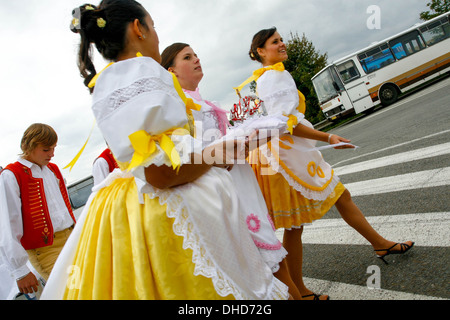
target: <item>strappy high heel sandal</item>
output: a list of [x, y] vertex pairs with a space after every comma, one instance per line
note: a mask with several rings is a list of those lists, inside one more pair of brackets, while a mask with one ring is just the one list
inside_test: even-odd
[[[382, 251], [386, 251], [386, 254], [382, 255], [377, 255], [378, 258], [382, 260], [385, 264], [389, 264], [388, 263], [384, 258], [389, 255], [394, 254], [403, 254], [410, 250], [414, 245], [414, 242], [411, 243], [413, 244], [409, 245], [405, 243], [397, 243], [388, 249], [384, 249], [374, 250], [376, 252]], [[392, 251], [393, 248], [398, 245], [400, 245], [400, 250], [398, 250]]]
[[[302, 296], [302, 298], [314, 297], [313, 298], [312, 300], [317, 301], [317, 300], [321, 300], [320, 298], [322, 295], [317, 294], [313, 293], [308, 295]], [[329, 296], [326, 296], [328, 297], [324, 300], [330, 300]]]

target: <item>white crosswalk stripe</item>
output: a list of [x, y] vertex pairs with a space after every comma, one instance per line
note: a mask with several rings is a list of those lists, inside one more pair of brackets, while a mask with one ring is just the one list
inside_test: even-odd
[[384, 193], [433, 187], [445, 186], [450, 184], [450, 167], [438, 169], [417, 172], [370, 180], [346, 184], [346, 188], [350, 191], [353, 196], [358, 196]]
[[419, 149], [406, 152], [384, 157], [366, 161], [358, 163], [357, 165], [353, 164], [339, 167], [334, 169], [335, 173], [340, 176], [353, 173], [374, 169], [391, 165], [399, 164], [411, 161], [415, 161], [443, 155], [450, 154], [450, 142], [442, 144]]
[[[450, 211], [443, 212], [431, 212], [376, 216], [366, 217], [370, 224], [381, 234], [388, 239], [396, 240], [413, 239], [416, 246], [443, 248], [448, 248], [450, 243]], [[412, 190], [419, 191], [426, 188], [450, 186], [450, 167], [444, 167], [435, 169], [412, 172], [404, 174], [353, 182], [345, 185], [354, 197], [372, 195], [380, 195], [394, 192]], [[392, 154], [397, 146], [386, 148], [391, 151], [391, 155], [351, 164], [344, 164], [367, 155], [361, 155], [342, 161], [333, 167], [335, 171], [341, 177], [372, 170], [415, 161], [427, 161], [433, 158], [450, 154], [450, 142]], [[356, 299], [381, 300], [418, 300], [439, 299], [443, 298], [392, 290], [376, 289], [369, 290], [367, 286], [362, 286], [326, 280], [305, 277], [304, 281], [308, 287], [327, 294], [336, 300]], [[302, 238], [303, 244], [336, 245], [368, 245], [367, 241], [341, 219], [324, 219], [305, 226]], [[283, 230], [277, 230], [277, 235], [281, 241], [283, 234]], [[448, 134], [447, 130], [438, 134]], [[377, 151], [371, 154], [376, 155]]]

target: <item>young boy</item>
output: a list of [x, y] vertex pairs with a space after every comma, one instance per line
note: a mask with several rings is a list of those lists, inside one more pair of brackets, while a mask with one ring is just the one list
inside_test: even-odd
[[93, 169], [94, 187], [100, 183], [112, 172], [119, 167], [110, 149], [108, 148], [104, 150], [94, 162]]
[[18, 161], [7, 166], [0, 174], [0, 254], [4, 262], [17, 282], [18, 288], [24, 294], [36, 292], [39, 284], [36, 278], [26, 265], [28, 260], [44, 279], [48, 278], [57, 258], [70, 234], [75, 223], [75, 219], [71, 207], [66, 186], [60, 171], [56, 165], [51, 163], [58, 138], [56, 133], [50, 126], [43, 124], [33, 124], [25, 131], [21, 143], [22, 154]]

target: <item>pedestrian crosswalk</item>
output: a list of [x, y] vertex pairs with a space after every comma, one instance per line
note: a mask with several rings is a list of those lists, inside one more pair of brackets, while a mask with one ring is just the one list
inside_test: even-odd
[[[415, 250], [435, 248], [444, 254], [431, 259], [442, 259], [441, 267], [436, 270], [423, 270], [427, 272], [444, 272], [436, 278], [448, 275], [448, 265], [450, 258], [450, 252], [448, 248], [450, 243], [450, 172], [449, 161], [444, 160], [445, 166], [431, 169], [392, 175], [396, 170], [385, 170], [383, 175], [390, 174], [389, 176], [378, 177], [371, 170], [415, 162], [415, 168], [421, 167], [419, 163], [428, 161], [434, 158], [450, 156], [450, 142], [446, 142], [421, 148], [414, 148], [415, 141], [408, 141], [401, 146], [410, 145], [407, 151], [394, 153], [399, 145], [349, 158], [339, 162], [332, 167], [341, 178], [349, 178], [352, 182], [345, 185], [354, 198], [376, 195], [381, 197], [398, 192], [420, 192], [429, 188], [444, 188], [445, 199], [440, 200], [446, 202], [449, 211], [437, 212], [427, 212], [428, 203], [424, 203], [421, 211], [402, 214], [369, 216], [366, 218], [374, 228], [387, 239], [415, 240]], [[360, 299], [365, 300], [411, 300], [450, 299], [449, 293], [442, 289], [435, 295], [429, 293], [434, 290], [424, 290], [425, 294], [421, 294], [420, 288], [409, 293], [407, 288], [415, 285], [406, 286], [404, 291], [385, 288], [371, 289], [366, 285], [356, 285], [351, 281], [352, 271], [348, 272], [348, 281], [333, 281], [333, 279], [322, 279], [319, 272], [314, 273], [314, 278], [304, 274], [304, 281], [309, 288], [318, 292], [328, 294], [334, 300]], [[317, 246], [321, 249], [329, 247], [330, 252], [338, 246], [370, 246], [366, 240], [340, 218], [324, 218], [304, 227], [302, 239], [304, 246]], [[450, 141], [450, 130], [435, 133], [433, 136], [448, 137]], [[316, 268], [326, 268], [330, 266], [320, 266], [320, 258], [314, 261]], [[282, 240], [283, 230], [277, 230], [278, 238]], [[386, 154], [387, 149], [391, 155], [377, 157], [377, 154]], [[442, 282], [448, 287], [448, 279], [444, 278]], [[401, 280], [414, 282], [416, 279], [403, 279]], [[350, 179], [355, 177], [359, 177], [359, 182]], [[390, 268], [396, 268], [394, 263]], [[364, 158], [369, 160], [359, 161]]]
[[359, 196], [372, 194], [376, 194], [400, 191], [443, 186], [447, 186], [450, 182], [450, 167], [442, 168], [411, 173], [382, 178], [367, 180], [346, 184], [347, 188], [353, 196]]

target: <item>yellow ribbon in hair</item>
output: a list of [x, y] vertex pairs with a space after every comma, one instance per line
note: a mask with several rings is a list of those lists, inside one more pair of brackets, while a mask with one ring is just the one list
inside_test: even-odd
[[254, 71], [252, 76], [245, 81], [239, 86], [235, 88], [234, 88], [238, 93], [248, 84], [259, 79], [265, 72], [270, 70], [281, 71], [281, 72], [285, 70], [284, 64], [280, 62], [271, 66], [265, 67]]
[[93, 132], [96, 122], [95, 120], [94, 122], [91, 131], [85, 143], [81, 149], [72, 161], [65, 167], [62, 169], [68, 169], [69, 167], [69, 172], [71, 172], [71, 171], [81, 156], [89, 141]]
[[[175, 145], [169, 136], [173, 134], [175, 130], [168, 131], [162, 134], [156, 135], [149, 135], [145, 130], [141, 130], [136, 132], [129, 136], [129, 139], [135, 151], [129, 166], [127, 171], [129, 171], [143, 164], [151, 155], [157, 151], [156, 142], [158, 142], [162, 150], [166, 153], [169, 158], [171, 163], [174, 170], [178, 170], [181, 166], [181, 159], [179, 154], [175, 147]], [[186, 131], [183, 129], [178, 129], [181, 130]]]

